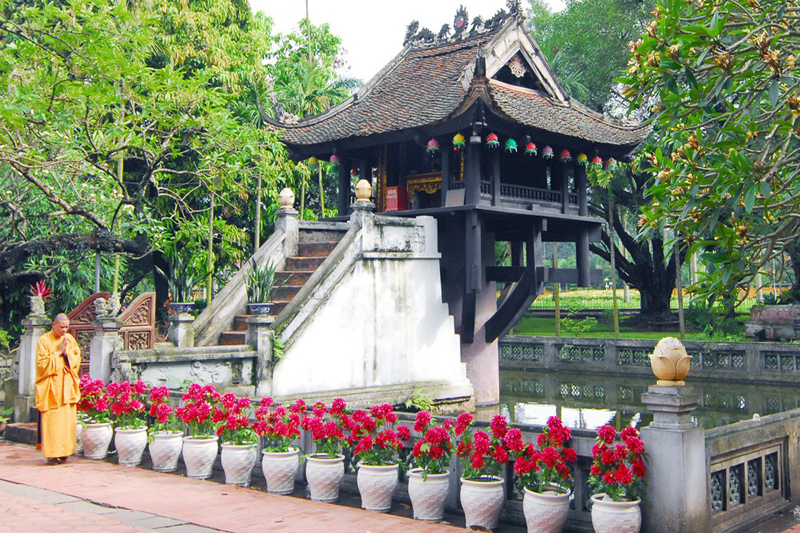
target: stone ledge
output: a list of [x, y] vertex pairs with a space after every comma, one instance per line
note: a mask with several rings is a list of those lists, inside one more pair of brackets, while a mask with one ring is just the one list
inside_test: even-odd
[[8, 424], [2, 436], [5, 440], [27, 444], [34, 445], [36, 444], [37, 432], [37, 425], [34, 421], [30, 423], [18, 423]]

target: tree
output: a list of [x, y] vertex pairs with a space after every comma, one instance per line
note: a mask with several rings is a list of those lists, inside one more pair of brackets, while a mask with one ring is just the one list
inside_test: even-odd
[[[285, 162], [285, 153], [273, 133], [242, 122], [232, 110], [260, 68], [257, 34], [267, 28], [263, 19], [242, 25], [240, 5], [235, 12], [224, 9], [225, 3], [196, 2], [190, 7], [232, 20], [235, 28], [210, 24], [190, 24], [193, 14], [179, 8], [179, 2], [132, 8], [110, 0], [75, 0], [69, 3], [46, 4], [0, 0], [0, 145], [0, 283], [6, 282], [2, 298], [20, 289], [14, 279], [53, 275], [68, 261], [83, 261], [97, 253], [122, 253], [145, 261], [132, 261], [134, 283], [152, 271], [150, 253], [178, 235], [201, 242], [208, 235], [210, 194], [214, 194], [221, 216], [214, 216], [213, 255], [230, 265], [247, 253], [248, 220], [238, 207], [247, 200], [256, 174], [272, 180]], [[167, 4], [175, 8], [167, 11], [187, 23], [179, 27], [160, 8]], [[192, 33], [190, 43], [177, 37], [202, 27], [205, 34]], [[193, 45], [214, 60], [190, 53]], [[169, 25], [175, 32], [167, 33], [162, 25]]]
[[[583, 0], [569, 2], [566, 10], [554, 14], [539, 0], [532, 0], [529, 20], [533, 34], [565, 88], [573, 96], [597, 109], [617, 113], [618, 89], [615, 78], [623, 73], [629, 55], [627, 42], [643, 31], [650, 17], [648, 12], [652, 3], [626, 0]], [[616, 244], [612, 249], [608, 226], [602, 231], [600, 244], [592, 244], [589, 250], [610, 262], [613, 249], [616, 274], [624, 281], [641, 292], [640, 314], [648, 319], [669, 313], [671, 295], [675, 285], [675, 263], [664, 246], [664, 234], [655, 233], [646, 238], [640, 237], [635, 222], [641, 216], [641, 207], [648, 204], [645, 195], [655, 175], [637, 164], [622, 164], [603, 184], [596, 181], [590, 195], [590, 212], [599, 218], [609, 221], [609, 184], [614, 208], [612, 216]]]
[[762, 0], [742, 4], [734, 1], [686, 2], [661, 0], [643, 37], [632, 45], [628, 73], [624, 79], [633, 108], [651, 108], [653, 124], [659, 129], [658, 148], [649, 152], [649, 161], [658, 178], [649, 189], [650, 202], [640, 223], [649, 235], [669, 228], [711, 265], [695, 290], [710, 299], [723, 298], [732, 309], [736, 288], [747, 284], [773, 258], [782, 253], [797, 251], [800, 204], [798, 121], [800, 100], [794, 54], [800, 47], [800, 38], [796, 30], [800, 11], [797, 0]]

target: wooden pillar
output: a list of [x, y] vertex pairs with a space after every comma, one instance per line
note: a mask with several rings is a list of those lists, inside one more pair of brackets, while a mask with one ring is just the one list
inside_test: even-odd
[[442, 167], [441, 182], [441, 205], [442, 207], [446, 206], [447, 196], [451, 179], [450, 156], [450, 152], [447, 148], [443, 147], [441, 151], [441, 163]]
[[494, 149], [492, 157], [492, 169], [493, 167], [492, 176], [493, 185], [492, 194], [492, 206], [500, 206], [500, 190], [501, 186], [500, 173], [500, 153], [501, 149], [498, 147]]
[[[578, 235], [576, 245], [576, 264], [578, 272], [578, 287], [588, 287], [590, 284], [589, 239], [588, 229], [582, 226], [578, 230]], [[576, 186], [578, 197], [579, 216], [588, 216], [587, 181], [586, 170], [585, 166], [580, 165], [576, 167], [575, 174]]]
[[467, 144], [466, 153], [465, 184], [465, 205], [478, 205], [480, 201], [480, 147], [481, 138], [478, 136], [472, 136]]
[[557, 166], [561, 181], [560, 182], [561, 186], [562, 206], [562, 213], [567, 213], [569, 204], [569, 181], [568, 177], [566, 164], [563, 163]]
[[477, 296], [481, 289], [482, 275], [481, 277], [482, 265], [481, 257], [482, 247], [481, 221], [476, 210], [470, 210], [465, 217], [465, 278], [464, 297], [462, 305], [461, 332], [461, 342], [469, 344], [474, 342]]
[[513, 241], [510, 243], [511, 251], [511, 266], [519, 267], [520, 266], [524, 266], [523, 261], [523, 243], [520, 241]]
[[350, 179], [350, 165], [349, 161], [343, 160], [339, 163], [339, 180], [338, 203], [338, 217], [346, 217], [349, 213]]
[[542, 219], [535, 219], [533, 223], [532, 229], [526, 240], [526, 267], [530, 268], [534, 268], [543, 264], [542, 249]]

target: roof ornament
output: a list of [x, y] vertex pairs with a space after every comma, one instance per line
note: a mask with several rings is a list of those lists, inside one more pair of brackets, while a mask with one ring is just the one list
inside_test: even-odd
[[485, 59], [482, 48], [478, 46], [477, 54], [473, 76], [478, 78], [482, 78], [486, 77], [486, 64]]
[[406, 29], [406, 33], [404, 38], [403, 45], [405, 46], [409, 44], [413, 41], [419, 27], [419, 22], [416, 20], [412, 20], [408, 25]]
[[521, 3], [520, 0], [507, 0], [506, 5], [508, 9], [512, 16], [517, 17], [521, 17], [522, 13], [520, 6]]
[[462, 38], [467, 27], [469, 22], [469, 18], [468, 13], [465, 7], [462, 4], [457, 11], [453, 21], [454, 37], [457, 39]]
[[448, 24], [444, 24], [437, 35], [437, 40], [442, 41], [446, 40], [447, 39], [450, 32], [450, 27]]
[[484, 32], [484, 22], [481, 16], [477, 16], [473, 19], [472, 26], [470, 32], [471, 35]]
[[527, 69], [519, 55], [514, 55], [512, 59], [508, 62], [508, 66], [512, 74], [517, 78], [522, 78], [527, 73]]

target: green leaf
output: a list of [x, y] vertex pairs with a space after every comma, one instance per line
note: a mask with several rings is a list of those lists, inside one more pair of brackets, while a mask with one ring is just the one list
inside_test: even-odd
[[768, 92], [768, 96], [771, 106], [774, 107], [777, 105], [780, 92], [780, 83], [777, 81], [773, 81], [770, 86]]
[[756, 190], [755, 186], [750, 186], [747, 190], [745, 194], [745, 210], [748, 214], [751, 213], [755, 202], [756, 194]]

